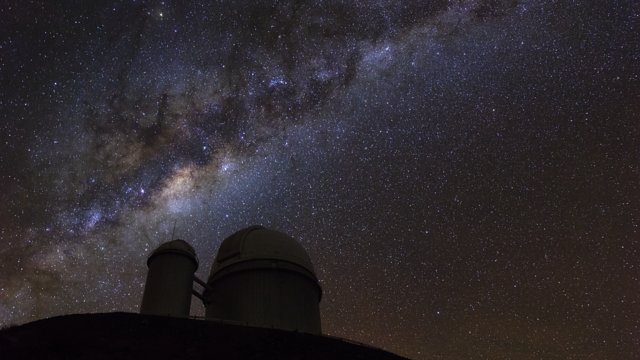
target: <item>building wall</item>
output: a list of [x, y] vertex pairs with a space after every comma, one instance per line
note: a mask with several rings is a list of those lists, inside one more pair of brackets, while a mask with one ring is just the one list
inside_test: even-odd
[[149, 269], [145, 286], [142, 303], [140, 311], [143, 314], [148, 314], [181, 317], [189, 317], [193, 284], [193, 275], [197, 267], [195, 260], [191, 259], [184, 255], [175, 253], [165, 253], [154, 256], [149, 264]]
[[207, 318], [239, 321], [251, 325], [270, 327], [319, 334], [321, 333], [320, 315], [319, 311], [320, 289], [318, 285], [308, 277], [298, 273], [277, 268], [277, 263], [273, 263], [274, 268], [251, 269], [228, 273], [208, 283], [211, 288], [207, 293], [208, 302], [206, 312]]

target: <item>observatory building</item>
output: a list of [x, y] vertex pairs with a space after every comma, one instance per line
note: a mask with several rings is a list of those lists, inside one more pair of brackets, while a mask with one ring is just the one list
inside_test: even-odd
[[[293, 330], [315, 334], [321, 333], [319, 304], [322, 292], [310, 258], [305, 250], [297, 241], [285, 234], [259, 226], [252, 226], [232, 234], [222, 242], [206, 283], [194, 276], [198, 261], [192, 247], [182, 240], [174, 240], [162, 245], [152, 253], [147, 262], [149, 269], [140, 313], [180, 317], [189, 317], [191, 294], [201, 299], [206, 309], [206, 319], [230, 321], [248, 325]], [[194, 281], [202, 285], [205, 291], [201, 294], [192, 289]]]
[[[329, 359], [344, 360], [356, 359], [387, 360], [404, 359], [388, 352], [348, 340], [322, 335], [319, 306], [322, 292], [310, 258], [300, 243], [285, 234], [259, 226], [252, 226], [232, 234], [223, 241], [216, 256], [207, 283], [194, 275], [199, 263], [194, 249], [184, 240], [173, 240], [161, 245], [151, 253], [147, 260], [148, 272], [139, 314], [123, 313], [81, 314], [56, 317], [0, 330], [0, 346], [3, 358], [29, 359], [56, 358], [62, 356], [66, 359], [109, 358], [128, 359], [195, 359], [216, 358], [233, 360], [260, 359], [289, 360], [298, 359], [321, 360]], [[190, 319], [190, 307], [194, 296], [202, 301], [206, 308], [206, 321]], [[194, 290], [194, 282], [199, 286]]]
[[232, 320], [262, 326], [316, 333], [321, 333], [319, 307], [321, 290], [310, 259], [306, 251], [297, 241], [282, 233], [259, 226], [253, 226], [229, 236], [221, 245], [212, 268], [204, 295], [206, 318]]
[[163, 244], [153, 251], [147, 260], [148, 272], [140, 312], [144, 314], [151, 314], [178, 317], [188, 317], [190, 312], [192, 290], [195, 272], [198, 266], [198, 261], [194, 249], [186, 242], [182, 240], [174, 240]]

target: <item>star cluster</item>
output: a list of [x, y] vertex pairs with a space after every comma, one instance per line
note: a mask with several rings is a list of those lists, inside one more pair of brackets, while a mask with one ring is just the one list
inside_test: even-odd
[[[0, 218], [0, 325], [7, 326], [55, 315], [82, 312], [137, 311], [143, 289], [146, 255], [161, 243], [177, 236], [193, 244], [201, 260], [198, 276], [205, 279], [219, 242], [236, 230], [256, 223], [278, 229], [298, 238], [310, 252], [325, 293], [321, 305], [324, 332], [373, 345], [413, 358], [632, 358], [640, 348], [640, 78], [639, 6], [631, 1], [596, 2], [523, 0], [393, 1], [277, 1], [123, 1], [61, 2], [16, 1], [0, 6], [0, 176], [2, 184]], [[194, 313], [203, 314], [202, 305], [194, 302]]]

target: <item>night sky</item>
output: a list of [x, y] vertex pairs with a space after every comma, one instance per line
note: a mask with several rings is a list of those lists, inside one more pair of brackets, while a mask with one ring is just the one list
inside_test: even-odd
[[[309, 251], [325, 293], [321, 306], [324, 333], [374, 345], [413, 358], [632, 358], [640, 355], [640, 3], [634, 0], [584, 1], [499, 0], [365, 1], [201, 1], [189, 3], [166, 1], [1, 1], [0, 11], [0, 325], [18, 324], [55, 315], [87, 312], [138, 311], [146, 273], [146, 257], [159, 244], [176, 236], [193, 244], [200, 258], [199, 278], [206, 278], [221, 240], [243, 227], [258, 223], [293, 235]], [[203, 306], [194, 302], [192, 314], [203, 315]]]

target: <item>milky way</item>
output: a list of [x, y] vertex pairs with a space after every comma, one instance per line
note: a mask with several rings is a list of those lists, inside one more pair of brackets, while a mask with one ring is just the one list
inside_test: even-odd
[[[151, 1], [66, 3], [17, 1], [0, 6], [0, 173], [2, 180], [0, 219], [0, 324], [4, 326], [67, 313], [138, 311], [146, 270], [146, 256], [159, 244], [176, 236], [193, 244], [201, 260], [197, 275], [205, 279], [220, 242], [236, 230], [257, 223], [292, 234], [309, 250], [323, 287], [322, 318], [325, 333], [367, 343], [413, 358], [583, 358], [632, 358], [640, 348], [640, 68], [639, 5], [632, 1], [593, 2], [520, 0], [347, 1]], [[203, 314], [202, 305], [194, 302], [194, 314]]]

